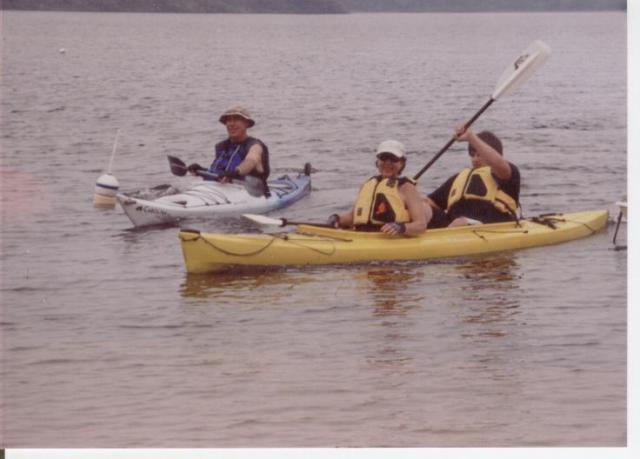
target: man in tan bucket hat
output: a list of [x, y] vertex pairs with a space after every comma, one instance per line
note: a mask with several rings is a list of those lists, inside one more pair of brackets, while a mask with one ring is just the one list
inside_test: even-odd
[[[241, 179], [248, 175], [262, 180], [265, 195], [269, 195], [267, 180], [270, 172], [268, 147], [260, 140], [248, 135], [247, 129], [255, 125], [255, 121], [247, 109], [239, 104], [226, 109], [219, 118], [219, 122], [226, 126], [228, 138], [215, 145], [215, 157], [208, 171], [218, 175], [223, 183], [229, 182], [234, 178]], [[203, 168], [195, 162], [188, 167], [191, 173]]]
[[219, 117], [219, 122], [226, 125], [227, 118], [233, 116], [238, 116], [245, 119], [248, 123], [249, 128], [255, 125], [255, 122], [250, 114], [247, 109], [241, 106], [237, 105], [229, 108]]

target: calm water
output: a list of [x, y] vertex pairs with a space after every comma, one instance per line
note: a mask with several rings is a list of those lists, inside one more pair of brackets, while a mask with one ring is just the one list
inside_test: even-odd
[[[571, 14], [444, 14], [316, 16], [256, 16], [47, 13], [3, 12], [2, 97], [2, 225], [3, 447], [452, 446], [624, 446], [627, 440], [626, 419], [626, 252], [612, 250], [613, 229], [574, 243], [513, 253], [437, 262], [313, 268], [202, 276], [185, 275], [175, 228], [135, 231], [121, 210], [101, 211], [92, 208], [93, 183], [107, 165], [117, 127], [122, 131], [113, 170], [124, 190], [138, 190], [165, 183], [185, 185], [170, 174], [165, 154], [205, 163], [225, 129], [215, 121], [224, 108], [239, 101], [251, 107], [258, 122], [253, 132], [272, 147], [274, 175], [296, 171], [309, 160], [315, 168], [313, 195], [277, 215], [319, 221], [335, 211], [348, 209], [360, 183], [373, 172], [373, 148], [387, 136], [404, 141], [410, 150], [408, 172], [416, 172], [448, 139], [454, 126], [476, 111], [487, 99], [504, 67], [534, 39], [544, 39], [554, 51], [551, 59], [523, 88], [495, 104], [477, 123], [478, 129], [492, 129], [503, 138], [507, 157], [520, 166], [523, 176], [522, 200], [526, 213], [610, 208], [626, 190], [626, 17], [623, 13]], [[425, 193], [468, 163], [464, 149], [457, 146], [420, 179]], [[256, 231], [247, 222], [198, 222], [201, 230]]]

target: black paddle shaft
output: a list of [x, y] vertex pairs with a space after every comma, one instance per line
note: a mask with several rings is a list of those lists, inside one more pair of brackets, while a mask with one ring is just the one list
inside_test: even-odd
[[285, 218], [281, 218], [282, 223], [278, 226], [283, 226], [292, 225], [294, 226], [303, 225], [319, 227], [327, 228], [331, 228], [335, 229], [336, 228], [332, 225], [323, 223], [303, 222], [291, 221]]
[[[456, 140], [454, 135], [441, 150], [413, 177], [413, 180], [418, 180], [439, 158], [441, 156], [447, 151]], [[464, 130], [470, 127], [476, 120], [495, 100], [494, 98], [490, 98], [474, 116], [466, 122], [464, 126]]]
[[282, 222], [277, 226], [290, 226], [288, 225], [296, 226], [300, 225], [315, 226], [322, 228], [334, 228], [335, 230], [335, 226], [324, 223], [302, 222], [298, 222], [294, 221], [284, 218], [278, 218]]

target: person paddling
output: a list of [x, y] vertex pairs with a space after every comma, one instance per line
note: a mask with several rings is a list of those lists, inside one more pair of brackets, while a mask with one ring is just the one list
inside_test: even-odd
[[[256, 124], [246, 107], [234, 106], [226, 110], [219, 118], [219, 122], [225, 125], [229, 137], [215, 145], [215, 157], [208, 171], [218, 175], [222, 183], [227, 183], [235, 179], [241, 179], [247, 176], [257, 178], [263, 183], [264, 195], [269, 195], [267, 181], [270, 171], [268, 147], [260, 140], [248, 135], [247, 130]], [[195, 175], [196, 171], [205, 169], [196, 162], [188, 166], [189, 172]]]
[[429, 228], [452, 226], [460, 226], [475, 223], [491, 223], [517, 220], [519, 212], [520, 173], [517, 167], [503, 158], [503, 149], [501, 140], [490, 131], [483, 131], [477, 134], [469, 128], [459, 127], [455, 130], [457, 142], [468, 142], [468, 152], [472, 166], [452, 176], [424, 199], [433, 209], [433, 218], [430, 222]]
[[417, 235], [423, 233], [431, 216], [431, 208], [423, 204], [414, 181], [401, 175], [406, 165], [406, 149], [401, 142], [393, 140], [386, 140], [381, 142], [376, 150], [376, 165], [379, 174], [368, 179], [360, 189], [352, 211], [341, 215], [333, 214], [329, 217], [328, 223], [337, 228], [351, 228], [362, 231], [380, 231], [389, 235], [405, 234], [410, 235]]

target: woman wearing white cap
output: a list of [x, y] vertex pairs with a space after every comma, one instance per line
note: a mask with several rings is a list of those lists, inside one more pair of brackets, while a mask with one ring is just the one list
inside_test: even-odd
[[417, 235], [425, 231], [427, 224], [431, 217], [431, 208], [424, 205], [416, 188], [414, 181], [400, 175], [406, 166], [406, 156], [404, 144], [394, 140], [387, 140], [380, 143], [376, 151], [376, 165], [379, 175], [370, 178], [361, 188], [352, 211], [348, 213], [331, 215], [328, 222], [336, 227], [351, 228], [363, 231], [380, 231], [389, 235], [405, 234], [410, 235]]
[[[248, 136], [247, 129], [256, 124], [246, 108], [239, 106], [233, 106], [226, 110], [219, 118], [219, 122], [226, 126], [228, 138], [215, 146], [215, 157], [208, 171], [219, 175], [222, 182], [228, 182], [235, 178], [242, 178], [247, 175], [257, 177], [263, 182], [264, 192], [268, 195], [267, 179], [270, 172], [268, 147], [261, 140]], [[205, 169], [195, 162], [188, 167], [189, 171], [194, 174], [197, 169]]]

